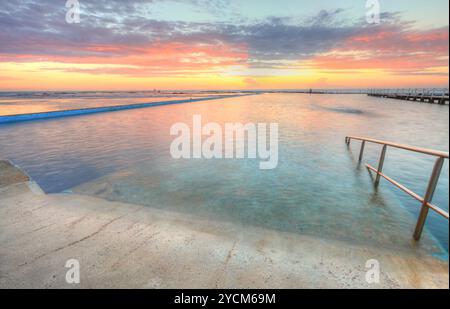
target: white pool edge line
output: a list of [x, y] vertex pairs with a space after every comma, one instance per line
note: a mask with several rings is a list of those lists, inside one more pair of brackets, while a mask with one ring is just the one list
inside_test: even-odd
[[90, 108], [56, 111], [22, 114], [0, 116], [0, 124], [45, 119], [74, 116], [98, 113], [133, 109], [178, 104], [191, 103], [215, 100], [239, 97], [243, 96], [254, 95], [252, 94], [241, 94], [239, 95], [217, 96], [213, 97], [199, 98], [185, 99], [181, 100], [165, 101], [154, 102], [125, 105], [110, 106]]

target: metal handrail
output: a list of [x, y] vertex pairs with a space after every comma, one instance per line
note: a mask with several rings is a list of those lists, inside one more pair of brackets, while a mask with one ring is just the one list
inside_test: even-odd
[[397, 143], [389, 142], [381, 140], [367, 138], [355, 136], [350, 136], [346, 137], [346, 144], [348, 144], [347, 139], [350, 139], [364, 141], [382, 145], [387, 145], [396, 148], [403, 149], [411, 151], [430, 155], [434, 156], [441, 157], [448, 159], [449, 157], [449, 153], [447, 152], [440, 151], [424, 148], [405, 145]]
[[[376, 173], [375, 186], [378, 186], [381, 178], [385, 179], [415, 199], [421, 202], [422, 206], [414, 234], [414, 239], [419, 240], [421, 237], [428, 213], [429, 209], [431, 209], [448, 220], [449, 218], [449, 213], [442, 209], [432, 204], [431, 204], [433, 197], [442, 169], [445, 159], [449, 159], [449, 153], [430, 149], [405, 145], [391, 142], [355, 136], [347, 136], [345, 139], [346, 144], [350, 145], [351, 140], [358, 140], [362, 142], [360, 151], [359, 160], [361, 163], [363, 156], [366, 142], [383, 145], [378, 167], [378, 170], [366, 163], [368, 170]], [[389, 177], [382, 172], [388, 145], [390, 147], [391, 147], [429, 155], [437, 157], [428, 185], [425, 197], [420, 196], [400, 183]]]

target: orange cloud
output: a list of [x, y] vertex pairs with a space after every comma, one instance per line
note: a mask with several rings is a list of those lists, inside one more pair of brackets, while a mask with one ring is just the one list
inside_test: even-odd
[[82, 55], [84, 51], [99, 52], [103, 55], [93, 56], [89, 52], [89, 56], [63, 56], [26, 54], [22, 55], [6, 55], [0, 56], [0, 61], [27, 62], [45, 62], [75, 64], [86, 64], [97, 65], [93, 69], [79, 68], [68, 68], [55, 66], [46, 69], [96, 74], [122, 74], [136, 76], [148, 76], [163, 74], [169, 76], [173, 74], [178, 75], [183, 72], [191, 74], [200, 73], [211, 73], [220, 71], [227, 67], [245, 64], [248, 59], [248, 54], [244, 46], [239, 46], [222, 43], [216, 45], [206, 44], [192, 44], [173, 42], [159, 43], [143, 47], [132, 47], [116, 45], [91, 45], [77, 52]]

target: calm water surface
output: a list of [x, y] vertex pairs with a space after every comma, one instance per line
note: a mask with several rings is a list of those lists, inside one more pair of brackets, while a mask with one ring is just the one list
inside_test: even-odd
[[[375, 190], [369, 172], [357, 163], [359, 144], [355, 142], [349, 150], [344, 142], [345, 135], [358, 135], [446, 151], [449, 149], [449, 107], [445, 106], [373, 98], [362, 95], [266, 94], [204, 102], [165, 106], [75, 117], [0, 125], [0, 158], [10, 159], [23, 168], [48, 192], [54, 193], [70, 189], [75, 192], [197, 215], [208, 218], [258, 226], [265, 228], [400, 250], [425, 250], [429, 253], [446, 255], [448, 251], [448, 221], [431, 212], [427, 223], [428, 231], [420, 245], [410, 241], [421, 205], [386, 182], [382, 182], [379, 191]], [[168, 150], [173, 139], [169, 134], [170, 127], [176, 122], [192, 123], [193, 114], [201, 114], [203, 123], [214, 122], [221, 124], [228, 122], [279, 122], [279, 164], [276, 170], [262, 171], [258, 168], [259, 160], [173, 160]], [[423, 195], [434, 163], [434, 158], [389, 148], [385, 165], [385, 173]], [[448, 163], [447, 161], [433, 202], [448, 211]], [[381, 150], [380, 146], [367, 145], [364, 161], [376, 165]]]

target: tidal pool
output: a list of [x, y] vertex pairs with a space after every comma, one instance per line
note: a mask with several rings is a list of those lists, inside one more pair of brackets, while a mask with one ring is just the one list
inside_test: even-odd
[[[448, 250], [448, 221], [430, 211], [424, 238], [419, 244], [412, 242], [412, 235], [420, 208], [419, 203], [384, 181], [376, 191], [369, 172], [357, 162], [359, 144], [355, 143], [348, 149], [344, 141], [346, 135], [356, 135], [446, 151], [449, 149], [449, 106], [407, 102], [356, 95], [263, 94], [209, 101], [80, 116], [0, 125], [0, 158], [9, 159], [21, 167], [49, 194], [69, 190], [73, 192], [192, 214], [217, 220], [223, 220], [277, 230], [310, 235], [314, 237], [341, 240], [363, 245], [380, 246], [394, 250], [417, 250], [444, 256]], [[247, 159], [232, 160], [206, 159], [174, 160], [170, 153], [170, 145], [174, 137], [170, 135], [170, 127], [177, 122], [192, 123], [193, 115], [201, 115], [203, 122], [230, 123], [279, 123], [279, 155], [277, 168], [272, 170], [259, 170], [259, 160]], [[423, 196], [434, 162], [434, 158], [401, 150], [388, 149], [384, 172]], [[448, 211], [448, 162], [446, 162], [433, 203]], [[376, 165], [382, 147], [366, 145], [364, 161]]]

